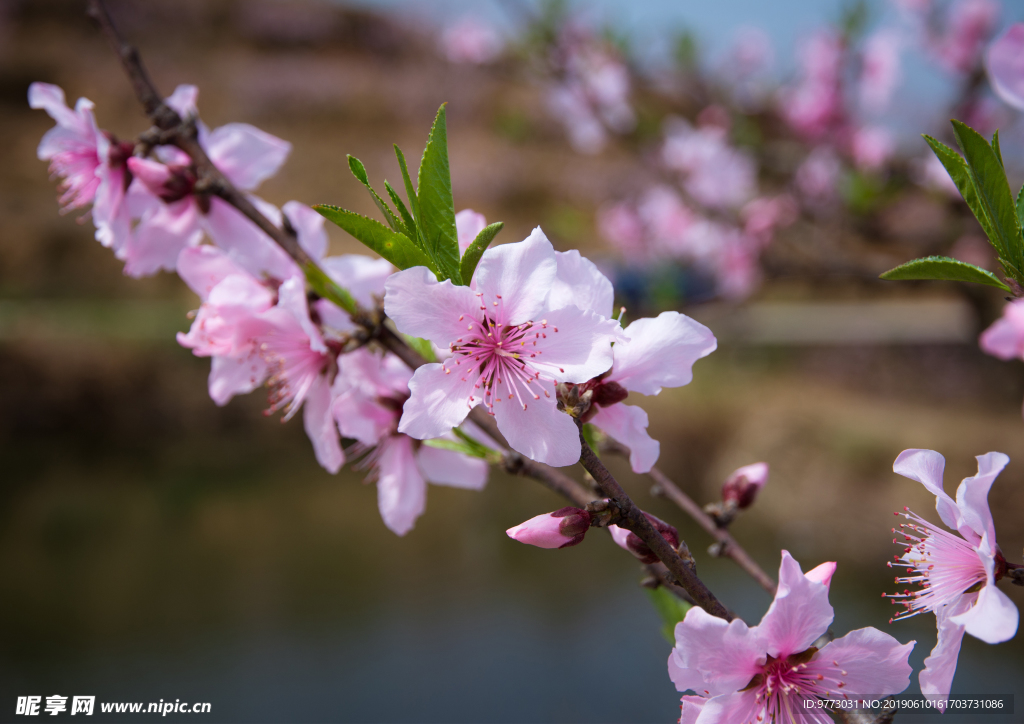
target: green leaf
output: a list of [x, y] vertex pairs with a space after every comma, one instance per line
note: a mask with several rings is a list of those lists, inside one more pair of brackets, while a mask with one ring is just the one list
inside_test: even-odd
[[881, 280], [937, 280], [969, 282], [993, 286], [1008, 292], [1012, 290], [991, 272], [961, 261], [946, 257], [934, 256], [910, 261], [880, 275]]
[[416, 234], [412, 239], [419, 248], [425, 249], [425, 244], [422, 234], [422, 224], [419, 207], [418, 198], [410, 177], [405, 157], [400, 148], [395, 144], [393, 145], [398, 160], [404, 183], [410, 208], [413, 216]]
[[1023, 184], [1017, 196], [1016, 203], [1016, 208], [1019, 222], [1023, 228], [1024, 226], [1024, 186]]
[[971, 210], [998, 251], [1003, 252], [996, 243], [991, 223], [979, 198], [965, 160], [953, 149], [925, 134], [924, 138], [945, 168]]
[[382, 199], [378, 195], [369, 183], [367, 174], [364, 166], [360, 160], [349, 154], [347, 157], [350, 169], [352, 173], [367, 189], [371, 195], [376, 205], [384, 216], [386, 220], [393, 230], [406, 234], [408, 237], [409, 232]]
[[646, 589], [652, 603], [659, 614], [663, 622], [661, 633], [670, 644], [675, 645], [676, 641], [674, 632], [677, 624], [683, 620], [691, 605], [677, 597], [664, 587], [659, 587], [652, 589]]
[[1024, 242], [1021, 238], [1021, 229], [1013, 199], [1002, 165], [994, 150], [982, 136], [968, 126], [953, 119], [954, 133], [961, 148], [981, 203], [991, 224], [995, 236], [993, 240], [1000, 250], [1000, 257], [1010, 262], [1012, 269], [1007, 270], [1019, 281], [1023, 281], [1020, 271], [1024, 266]]
[[999, 142], [999, 133], [998, 128], [994, 133], [992, 139], [991, 145], [995, 154], [1000, 165], [1004, 170], [1005, 175], [1005, 167], [1001, 153]]
[[311, 287], [319, 296], [332, 302], [349, 313], [355, 315], [358, 311], [358, 304], [348, 291], [341, 287], [322, 270], [314, 261], [310, 260], [303, 267], [304, 274]]
[[406, 234], [410, 239], [415, 240], [417, 237], [417, 225], [407, 208], [397, 193], [385, 179], [384, 185], [387, 192], [398, 210], [407, 229]]
[[590, 448], [596, 453], [599, 451], [604, 435], [602, 431], [594, 425], [590, 423], [583, 423], [582, 432], [584, 439]]
[[323, 216], [340, 227], [401, 270], [416, 266], [426, 266], [436, 273], [432, 260], [412, 243], [404, 234], [392, 231], [379, 222], [335, 206], [327, 205], [317, 205], [312, 207]]
[[441, 279], [451, 279], [453, 283], [461, 285], [462, 279], [447, 147], [445, 107], [443, 103], [438, 111], [424, 150], [418, 174], [418, 199], [420, 210], [420, 229], [426, 245], [424, 250], [435, 260]]
[[405, 341], [429, 363], [438, 362], [434, 353], [432, 345], [428, 340], [421, 338], [403, 334], [402, 336]]
[[462, 257], [461, 264], [461, 274], [463, 281], [468, 285], [471, 281], [476, 267], [483, 253], [497, 234], [503, 227], [503, 222], [496, 222], [483, 228], [474, 240], [466, 250]]

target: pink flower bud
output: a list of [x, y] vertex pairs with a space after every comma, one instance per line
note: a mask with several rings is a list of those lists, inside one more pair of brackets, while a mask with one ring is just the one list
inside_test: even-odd
[[506, 531], [508, 536], [520, 542], [548, 549], [574, 546], [582, 541], [591, 524], [591, 517], [588, 511], [572, 507], [566, 507], [550, 513], [537, 516]]
[[836, 562], [826, 562], [819, 565], [805, 574], [806, 578], [812, 581], [823, 583], [828, 589], [830, 586], [830, 582], [837, 566]]
[[733, 472], [723, 485], [722, 492], [722, 499], [726, 502], [733, 501], [738, 509], [748, 508], [753, 502], [759, 491], [767, 481], [769, 472], [768, 463], [760, 462], [739, 468]]
[[[656, 563], [659, 559], [641, 538], [632, 532], [614, 525], [608, 525], [609, 530], [615, 543], [635, 556], [643, 563], [647, 564]], [[651, 523], [673, 548], [677, 548], [679, 544], [679, 538], [677, 530], [672, 526], [650, 514], [643, 513]]]

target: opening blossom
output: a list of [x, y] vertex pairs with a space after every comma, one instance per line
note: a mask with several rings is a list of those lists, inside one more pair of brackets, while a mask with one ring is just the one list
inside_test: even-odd
[[783, 551], [776, 597], [758, 626], [748, 627], [742, 620], [724, 621], [695, 606], [675, 628], [676, 645], [668, 661], [669, 674], [678, 691], [694, 690], [696, 694], [683, 696], [680, 724], [829, 724], [833, 721], [822, 709], [804, 704], [822, 699], [873, 700], [903, 691], [908, 685], [912, 668], [907, 661], [915, 642], [902, 645], [896, 639], [873, 628], [858, 629], [817, 649], [813, 644], [826, 632], [833, 619], [833, 609], [828, 600], [828, 587], [836, 565], [829, 562], [805, 574], [787, 551]]
[[[350, 458], [366, 454], [358, 466], [371, 470], [367, 480], [377, 479], [379, 509], [386, 526], [398, 535], [405, 535], [425, 509], [427, 482], [474, 490], [482, 489], [488, 479], [488, 465], [486, 461], [451, 450], [432, 447], [397, 432], [402, 408], [409, 396], [408, 383], [413, 373], [401, 360], [389, 353], [382, 358], [362, 349], [338, 357], [339, 368], [333, 391], [332, 413], [343, 436], [357, 440], [356, 448], [349, 448]], [[471, 423], [466, 423], [467, 433], [482, 436]]]
[[509, 537], [523, 543], [549, 549], [556, 549], [574, 546], [583, 541], [586, 532], [591, 526], [591, 515], [587, 510], [568, 506], [550, 513], [536, 516], [506, 531]]
[[944, 457], [932, 450], [910, 449], [900, 454], [893, 465], [894, 472], [921, 483], [936, 496], [936, 509], [943, 523], [955, 533], [937, 527], [905, 508], [902, 515], [910, 521], [893, 530], [897, 535], [895, 543], [906, 543], [907, 549], [890, 565], [907, 569], [908, 575], [896, 578], [897, 584], [915, 584], [922, 588], [888, 596], [906, 608], [895, 620], [927, 612], [936, 614], [939, 638], [919, 677], [923, 695], [938, 700], [941, 712], [949, 693], [963, 636], [965, 632], [992, 645], [1013, 638], [1017, 630], [1019, 615], [1016, 605], [994, 584], [1006, 574], [1006, 563], [996, 543], [994, 526], [987, 499], [992, 483], [1010, 459], [997, 451], [978, 456], [978, 473], [960, 482], [955, 501], [943, 491]]
[[583, 308], [583, 301], [552, 294], [558, 268], [555, 251], [539, 227], [526, 240], [489, 249], [481, 256], [471, 287], [453, 285], [449, 279], [440, 283], [426, 267], [415, 267], [393, 274], [386, 283], [385, 310], [401, 332], [426, 339], [452, 354], [445, 362], [428, 364], [417, 369], [409, 383], [411, 397], [405, 405], [398, 431], [417, 439], [437, 438], [461, 424], [473, 406], [484, 405], [513, 449], [534, 460], [559, 467], [577, 463], [580, 453], [579, 434], [572, 417], [556, 409], [555, 383], [565, 382], [582, 383], [606, 371], [612, 364], [611, 342], [621, 337], [616, 322]]

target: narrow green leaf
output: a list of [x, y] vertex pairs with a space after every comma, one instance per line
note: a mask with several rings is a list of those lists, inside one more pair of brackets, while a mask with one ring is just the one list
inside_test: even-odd
[[880, 275], [881, 280], [935, 280], [969, 282], [993, 286], [1009, 292], [1009, 287], [988, 271], [967, 263], [947, 257], [933, 256], [910, 261]]
[[463, 281], [468, 285], [471, 281], [476, 267], [483, 253], [497, 234], [503, 227], [503, 222], [497, 222], [487, 226], [481, 230], [462, 256], [461, 265], [461, 274]]
[[404, 228], [403, 224], [394, 214], [384, 201], [382, 200], [369, 183], [367, 174], [364, 166], [360, 160], [349, 154], [347, 157], [350, 169], [354, 176], [366, 187], [378, 208], [382, 213], [391, 228], [395, 231], [408, 234], [408, 230]]
[[1005, 167], [1001, 153], [999, 141], [999, 132], [997, 128], [993, 135], [991, 145], [1001, 168], [1003, 168], [1005, 174]]
[[372, 250], [402, 270], [416, 266], [426, 266], [436, 273], [432, 260], [412, 243], [404, 234], [392, 231], [379, 222], [335, 206], [327, 205], [317, 205], [312, 207], [323, 216], [343, 229]]
[[1002, 252], [1000, 256], [1010, 262], [1016, 272], [1013, 276], [1017, 279], [1024, 264], [1024, 242], [1021, 238], [1021, 230], [1013, 198], [1001, 163], [992, 147], [982, 136], [965, 124], [953, 119], [954, 133], [961, 148], [981, 203], [985, 210]]
[[418, 199], [420, 210], [420, 229], [426, 244], [425, 250], [435, 261], [442, 279], [451, 279], [453, 283], [462, 285], [462, 279], [447, 147], [445, 107], [443, 103], [437, 113], [424, 150], [418, 174]]
[[406, 161], [404, 154], [398, 146], [394, 143], [394, 149], [398, 160], [404, 183], [409, 204], [415, 224], [416, 235], [412, 239], [419, 248], [425, 250], [425, 243], [422, 233], [422, 223], [417, 194], [410, 177]]
[[415, 221], [400, 197], [385, 179], [384, 185], [386, 190], [399, 212], [407, 229], [406, 234], [411, 239], [415, 240], [417, 226]]
[[483, 458], [491, 460], [491, 462], [497, 463], [501, 461], [502, 457], [501, 453], [467, 434], [461, 427], [456, 427], [451, 431], [467, 445], [477, 451], [477, 456]]
[[322, 270], [316, 263], [311, 260], [304, 265], [303, 269], [305, 276], [311, 287], [318, 295], [332, 302], [350, 314], [356, 314], [358, 310], [358, 304], [348, 291], [341, 287]]
[[670, 644], [675, 645], [675, 626], [684, 619], [691, 605], [679, 598], [663, 587], [652, 589], [646, 589], [652, 603], [662, 619], [661, 633]]
[[1024, 185], [1023, 185], [1018, 193], [1016, 201], [1016, 209], [1019, 223], [1024, 229]]
[[924, 138], [945, 168], [971, 210], [977, 219], [996, 250], [1003, 256], [1004, 251], [999, 245], [990, 220], [980, 200], [966, 162], [956, 151], [928, 135], [923, 135]]
[[428, 340], [421, 338], [403, 334], [402, 336], [405, 341], [429, 363], [437, 362], [432, 345]]

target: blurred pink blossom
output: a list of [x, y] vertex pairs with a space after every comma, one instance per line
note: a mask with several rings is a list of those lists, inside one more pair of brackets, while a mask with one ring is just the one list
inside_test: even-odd
[[745, 233], [756, 239], [763, 245], [767, 245], [775, 230], [789, 226], [796, 221], [799, 211], [796, 201], [788, 194], [781, 194], [774, 197], [760, 197], [754, 199], [744, 206], [741, 212]]
[[1000, 13], [1000, 5], [994, 0], [956, 0], [949, 8], [945, 23], [944, 32], [930, 41], [931, 51], [940, 64], [950, 72], [961, 73], [968, 73], [975, 69], [981, 61], [982, 53], [988, 40], [995, 29]]
[[680, 173], [683, 177], [685, 190], [696, 202], [714, 209], [739, 207], [756, 194], [756, 164], [749, 154], [728, 145], [725, 132], [719, 126], [706, 126], [695, 129], [683, 119], [669, 119], [666, 125], [666, 139], [662, 149], [662, 161], [667, 167]]
[[455, 214], [458, 243], [460, 254], [464, 254], [466, 250], [472, 243], [480, 232], [486, 227], [486, 219], [483, 215], [476, 212], [471, 209], [465, 209]]
[[783, 89], [780, 96], [780, 113], [797, 133], [811, 140], [819, 139], [842, 122], [844, 117], [841, 84], [842, 61], [845, 47], [841, 36], [831, 30], [819, 30], [803, 41], [798, 49], [801, 78], [795, 86]]
[[1024, 111], [1024, 23], [1015, 23], [990, 45], [986, 53], [985, 63], [993, 89], [1004, 102], [1018, 110]]
[[900, 35], [893, 29], [887, 28], [878, 31], [868, 37], [863, 46], [861, 62], [861, 70], [858, 82], [858, 94], [861, 106], [869, 112], [874, 113], [884, 111], [901, 79], [901, 69], [900, 54], [902, 42]]
[[798, 190], [810, 201], [818, 203], [829, 201], [835, 197], [840, 174], [842, 169], [839, 159], [833, 150], [826, 146], [819, 146], [813, 150], [797, 169], [795, 176], [795, 183]]
[[1004, 307], [1002, 316], [983, 332], [979, 341], [981, 349], [986, 353], [1004, 360], [1015, 359], [1024, 359], [1024, 299], [1017, 299]]
[[881, 169], [889, 159], [895, 150], [895, 145], [891, 135], [886, 129], [873, 126], [862, 126], [854, 131], [851, 138], [851, 156], [858, 169], [868, 171], [876, 171]]
[[642, 220], [632, 205], [624, 202], [602, 206], [597, 212], [597, 228], [600, 236], [617, 248], [628, 258], [635, 258], [641, 255], [645, 250], [643, 242], [644, 229]]
[[441, 49], [449, 61], [456, 63], [486, 64], [493, 61], [501, 54], [503, 47], [502, 39], [493, 27], [475, 18], [467, 17], [444, 29], [441, 40]]

